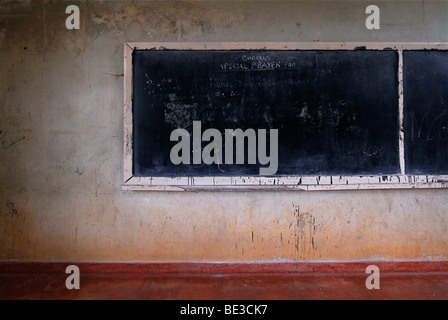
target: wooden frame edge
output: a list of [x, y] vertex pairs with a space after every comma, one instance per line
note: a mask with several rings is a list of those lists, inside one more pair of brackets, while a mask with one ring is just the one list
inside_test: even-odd
[[313, 42], [128, 42], [127, 45], [134, 50], [448, 50], [448, 43], [424, 42], [409, 43], [407, 42], [320, 42], [317, 41]]
[[[393, 50], [398, 52], [399, 57], [403, 50], [448, 50], [448, 43], [429, 43], [359, 42], [125, 42], [124, 47], [124, 153], [123, 183], [121, 187], [122, 191], [167, 191], [171, 192], [198, 191], [310, 191], [337, 190], [375, 190], [398, 189], [439, 189], [448, 188], [448, 177], [441, 175], [432, 175], [430, 180], [428, 175], [404, 175], [404, 165], [400, 157], [400, 165], [401, 175], [352, 176], [347, 183], [295, 183], [274, 183], [286, 177], [186, 177], [167, 178], [151, 177], [139, 178], [133, 176], [132, 162], [133, 152], [133, 125], [132, 102], [132, 54], [134, 50]], [[399, 65], [399, 104], [402, 103], [403, 88], [402, 83], [402, 71]], [[402, 127], [399, 127], [399, 149], [404, 148]], [[317, 176], [308, 177], [294, 176], [285, 179], [316, 179]], [[233, 181], [251, 181], [255, 179], [260, 181], [245, 183], [238, 183]], [[321, 176], [331, 180], [334, 176]], [[388, 181], [392, 181], [398, 177], [398, 182], [392, 183]], [[358, 177], [367, 181], [357, 182]], [[194, 180], [203, 180], [198, 185]], [[400, 120], [403, 115], [400, 108]], [[215, 179], [222, 182], [215, 183]], [[373, 183], [369, 181], [379, 181]]]
[[134, 50], [127, 42], [124, 45], [124, 126], [123, 130], [124, 135], [123, 148], [124, 157], [123, 168], [123, 178], [125, 183], [130, 180], [133, 176], [133, 166], [132, 162], [133, 152], [133, 122], [132, 99], [132, 54]]

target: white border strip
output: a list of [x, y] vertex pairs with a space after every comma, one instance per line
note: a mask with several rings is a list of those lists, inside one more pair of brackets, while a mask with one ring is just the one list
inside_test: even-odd
[[[448, 188], [448, 175], [405, 175], [403, 119], [403, 65], [402, 50], [448, 50], [448, 43], [332, 43], [323, 43], [319, 42], [305, 43], [227, 42], [200, 43], [176, 42], [133, 42], [124, 44], [124, 72], [125, 76], [124, 91], [124, 180], [122, 190], [173, 191], [244, 191], [295, 190], [299, 191], [340, 190], [402, 189], [429, 188]], [[393, 50], [398, 52], [399, 58], [399, 68], [398, 72], [399, 86], [399, 135], [400, 175], [351, 176], [302, 176], [260, 177], [243, 176], [237, 177], [228, 176], [206, 177], [134, 177], [132, 173], [133, 141], [132, 84], [132, 54], [134, 50]]]
[[403, 68], [403, 50], [398, 50], [398, 55], [399, 59], [398, 66], [398, 88], [399, 106], [398, 104], [399, 110], [399, 122], [398, 126], [399, 130], [399, 149], [400, 171], [403, 176], [405, 173], [405, 158], [404, 135], [404, 101]]
[[165, 191], [196, 191], [207, 190], [211, 191], [220, 190], [228, 191], [245, 190], [296, 190], [300, 191], [323, 190], [357, 190], [380, 189], [409, 189], [448, 188], [448, 175], [439, 176], [409, 175], [386, 175], [382, 176], [295, 176], [273, 177], [249, 177], [245, 176], [237, 177], [175, 177], [171, 178], [165, 177], [146, 177], [142, 178], [134, 177], [123, 185], [123, 190], [142, 190]]

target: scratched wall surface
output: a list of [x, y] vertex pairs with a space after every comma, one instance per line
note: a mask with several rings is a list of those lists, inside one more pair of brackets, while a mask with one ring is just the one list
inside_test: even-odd
[[123, 164], [123, 43], [127, 41], [393, 41], [448, 42], [448, 3], [442, 2], [414, 1], [380, 2], [382, 31], [367, 31], [364, 25], [366, 4], [361, 2], [255, 1], [251, 2], [231, 1], [152, 2], [146, 1], [70, 1], [81, 9], [81, 29], [68, 31], [65, 27], [67, 1], [26, 0], [1, 0], [0, 9], [0, 260], [41, 261], [136, 261], [154, 262], [171, 261], [258, 261], [403, 260], [448, 259], [448, 190], [399, 190], [311, 192], [213, 192], [177, 193], [121, 191]]

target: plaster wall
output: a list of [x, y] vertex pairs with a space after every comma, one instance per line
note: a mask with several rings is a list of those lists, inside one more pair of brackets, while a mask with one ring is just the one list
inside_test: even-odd
[[[448, 42], [448, 3], [444, 1], [376, 1], [381, 10], [381, 29], [369, 31], [364, 27], [367, 1], [115, 1], [0, 0], [0, 261], [109, 261], [144, 262], [235, 261], [242, 262], [269, 261], [448, 260], [448, 190], [390, 190], [299, 192], [194, 192], [181, 193], [122, 191], [123, 159], [123, 43], [130, 41], [189, 41], [376, 42]], [[81, 14], [81, 30], [67, 30], [65, 8], [69, 4], [78, 4]]]

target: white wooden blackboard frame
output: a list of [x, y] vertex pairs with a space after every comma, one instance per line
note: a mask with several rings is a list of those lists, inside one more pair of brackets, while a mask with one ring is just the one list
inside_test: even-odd
[[[413, 189], [417, 188], [426, 189], [448, 188], [448, 175], [406, 175], [404, 171], [405, 166], [404, 151], [403, 116], [403, 71], [402, 54], [403, 50], [429, 50], [433, 49], [448, 50], [448, 43], [359, 43], [333, 42], [329, 43], [319, 42], [305, 43], [261, 42], [134, 42], [124, 43], [124, 145], [123, 190], [176, 191], [236, 191], [249, 191], [296, 190], [300, 191], [323, 190], [359, 190], [382, 189]], [[132, 102], [133, 91], [132, 74], [132, 54], [134, 50], [296, 50], [354, 50], [361, 48], [368, 50], [396, 50], [399, 55], [399, 68], [398, 72], [399, 86], [399, 140], [400, 174], [392, 175], [364, 176], [293, 176], [271, 177], [226, 176], [212, 177], [133, 177], [133, 125]]]

